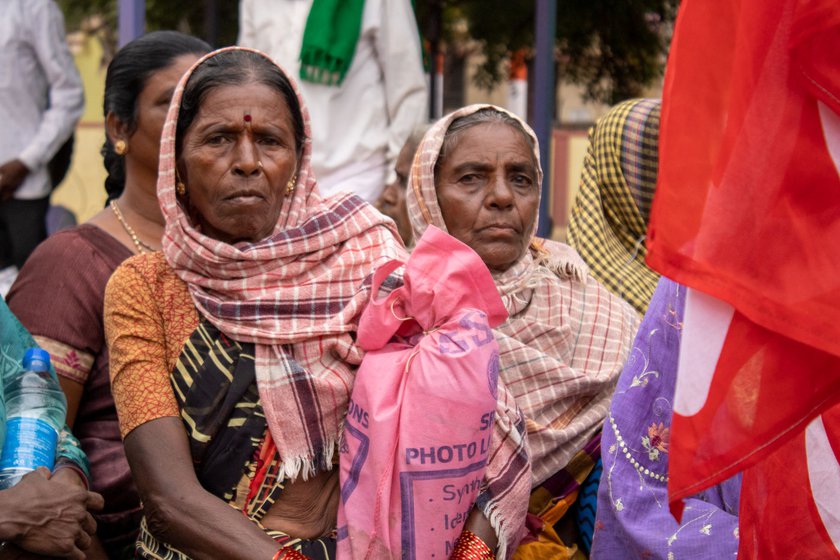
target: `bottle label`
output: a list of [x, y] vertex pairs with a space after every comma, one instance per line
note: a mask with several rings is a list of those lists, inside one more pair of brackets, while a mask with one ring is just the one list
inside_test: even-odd
[[9, 420], [6, 427], [6, 436], [0, 460], [0, 471], [7, 469], [21, 469], [34, 470], [41, 465], [51, 469], [54, 465], [58, 435], [46, 420], [34, 418], [23, 418], [17, 417]]

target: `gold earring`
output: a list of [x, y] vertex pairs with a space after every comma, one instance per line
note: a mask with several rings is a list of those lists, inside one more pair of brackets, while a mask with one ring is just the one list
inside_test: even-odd
[[125, 155], [128, 151], [128, 147], [127, 143], [123, 140], [118, 140], [114, 145], [114, 150], [117, 154], [121, 156]]
[[183, 197], [186, 193], [186, 186], [181, 179], [179, 173], [176, 168], [175, 172], [176, 184], [176, 191], [177, 195]]
[[297, 178], [294, 174], [287, 184], [286, 189], [286, 195], [290, 194], [294, 191]]

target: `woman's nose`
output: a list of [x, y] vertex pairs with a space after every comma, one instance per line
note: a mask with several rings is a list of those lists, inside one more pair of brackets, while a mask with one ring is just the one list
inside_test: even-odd
[[262, 163], [259, 158], [259, 152], [255, 143], [251, 138], [243, 138], [238, 141], [235, 154], [236, 160], [232, 168], [233, 173], [248, 177], [253, 175], [257, 175], [262, 172]]
[[513, 190], [503, 175], [495, 177], [490, 186], [490, 191], [488, 201], [491, 206], [505, 209], [513, 206], [514, 202], [514, 194]]
[[396, 204], [397, 200], [396, 186], [392, 182], [385, 187], [377, 202], [379, 207], [386, 205], [390, 205], [392, 206]]

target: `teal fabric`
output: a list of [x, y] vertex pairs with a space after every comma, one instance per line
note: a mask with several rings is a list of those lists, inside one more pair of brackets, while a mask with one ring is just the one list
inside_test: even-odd
[[[27, 349], [38, 346], [30, 334], [22, 325], [12, 313], [4, 301], [0, 300], [0, 379], [4, 380], [19, 374], [23, 371], [22, 360]], [[89, 462], [78, 441], [66, 426], [59, 435], [56, 453], [56, 463], [68, 461], [76, 466], [89, 478]], [[54, 382], [58, 385], [58, 380], [52, 364], [50, 362], [50, 374]], [[66, 401], [61, 404], [66, 409]], [[5, 417], [1, 420], [5, 423]]]
[[575, 511], [574, 513], [579, 535], [579, 542], [584, 553], [588, 555], [590, 553], [596, 518], [597, 500], [598, 489], [603, 468], [601, 458], [598, 459], [593, 470], [581, 485], [579, 494], [575, 504]]
[[65, 462], [71, 463], [79, 468], [88, 480], [90, 480], [90, 465], [87, 457], [81, 448], [80, 443], [72, 434], [66, 425], [59, 435], [56, 452], [56, 465]]

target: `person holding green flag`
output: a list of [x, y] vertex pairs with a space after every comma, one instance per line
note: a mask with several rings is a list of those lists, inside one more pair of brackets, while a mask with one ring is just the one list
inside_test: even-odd
[[238, 44], [266, 52], [282, 67], [300, 78], [300, 85], [310, 110], [314, 151], [311, 162], [323, 197], [339, 191], [353, 192], [369, 202], [375, 202], [386, 184], [394, 179], [393, 170], [399, 152], [413, 129], [424, 121], [427, 113], [427, 95], [419, 34], [410, 0], [240, 0], [240, 27]]

